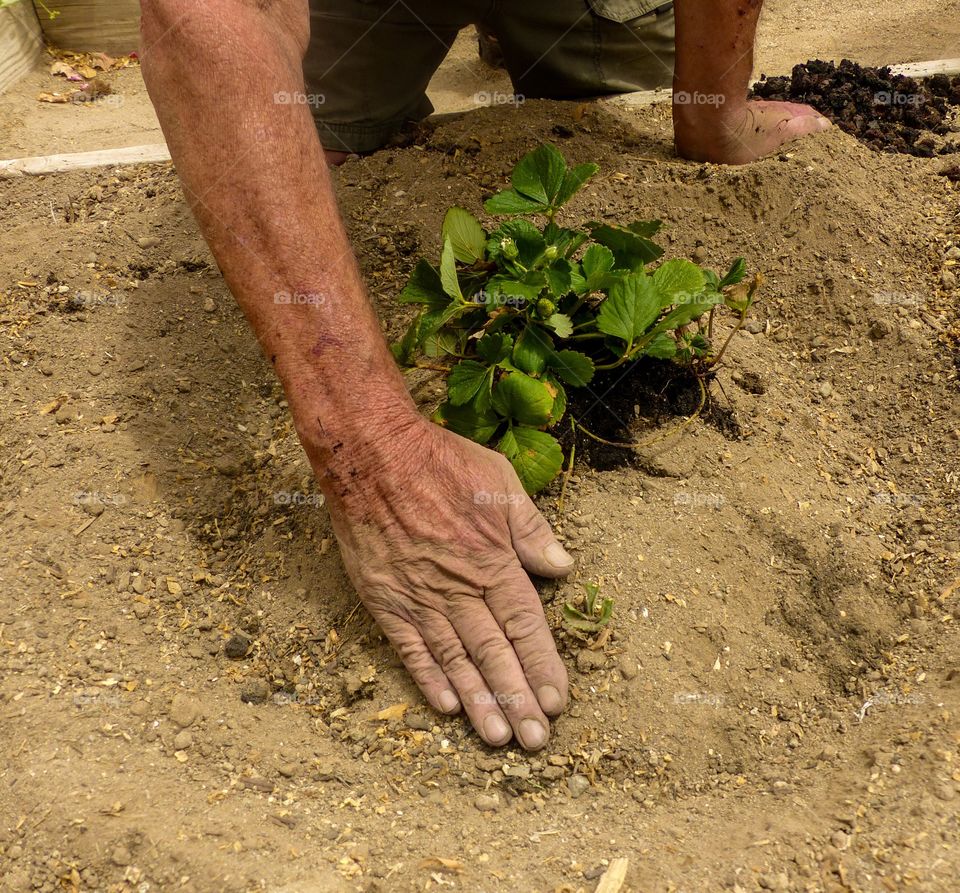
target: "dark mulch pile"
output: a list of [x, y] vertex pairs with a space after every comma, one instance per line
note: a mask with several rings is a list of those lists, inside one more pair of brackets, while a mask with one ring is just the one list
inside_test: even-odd
[[923, 80], [892, 74], [889, 68], [864, 67], [848, 60], [842, 60], [839, 65], [817, 59], [794, 67], [791, 77], [765, 78], [754, 86], [753, 93], [759, 98], [807, 103], [815, 108], [841, 128], [877, 151], [898, 152], [923, 157], [960, 151], [960, 143], [955, 138], [937, 149], [938, 142], [930, 134], [946, 137], [951, 133], [947, 121], [952, 106], [960, 106], [960, 76], [937, 75]]

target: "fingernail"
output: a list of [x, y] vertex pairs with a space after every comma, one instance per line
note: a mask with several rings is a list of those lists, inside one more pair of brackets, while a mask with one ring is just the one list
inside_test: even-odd
[[485, 736], [491, 743], [500, 744], [504, 743], [510, 737], [510, 728], [502, 717], [496, 714], [492, 714], [485, 719], [483, 726]]
[[438, 698], [438, 702], [441, 709], [444, 713], [453, 713], [460, 707], [459, 700], [453, 691], [448, 689], [441, 692]]
[[519, 728], [519, 737], [522, 745], [529, 750], [535, 750], [540, 748], [546, 743], [547, 737], [547, 731], [541, 723], [534, 719], [525, 719], [521, 721]]
[[824, 131], [828, 129], [832, 126], [831, 121], [825, 117], [819, 118], [819, 127], [820, 131]]
[[546, 684], [537, 689], [537, 697], [542, 710], [546, 713], [553, 715], [559, 713], [562, 709], [563, 705], [559, 691], [554, 685]]
[[567, 551], [557, 542], [553, 542], [544, 550], [544, 557], [547, 562], [557, 569], [565, 569], [573, 565], [574, 561]]

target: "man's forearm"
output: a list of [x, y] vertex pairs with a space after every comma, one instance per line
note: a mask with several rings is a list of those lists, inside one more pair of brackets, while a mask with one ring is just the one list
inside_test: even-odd
[[361, 454], [375, 464], [388, 428], [410, 424], [417, 415], [369, 303], [339, 214], [322, 148], [306, 103], [277, 101], [302, 94], [301, 58], [310, 27], [304, 0], [279, 0], [264, 6], [232, 0], [145, 0], [142, 4], [143, 74], [188, 199], [227, 282], [284, 385], [298, 432], [326, 490], [333, 489], [344, 472], [336, 455], [345, 441], [354, 457]]

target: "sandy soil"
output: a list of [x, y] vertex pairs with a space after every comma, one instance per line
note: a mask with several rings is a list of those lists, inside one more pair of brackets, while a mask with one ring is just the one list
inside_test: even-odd
[[[874, 153], [835, 131], [744, 169], [721, 169], [672, 159], [667, 108], [632, 111], [531, 101], [521, 109], [495, 108], [427, 130], [417, 144], [346, 164], [337, 176], [344, 213], [387, 333], [398, 334], [406, 318], [391, 302], [417, 255], [433, 252], [446, 205], [478, 206], [530, 144], [552, 136], [572, 161], [599, 160], [603, 171], [569, 210], [572, 217], [664, 218], [667, 255], [693, 256], [720, 269], [741, 252], [767, 279], [762, 306], [713, 388], [724, 426], [705, 418], [614, 471], [578, 467], [562, 515], [553, 489], [540, 501], [579, 560], [574, 580], [540, 588], [573, 680], [574, 701], [542, 755], [486, 749], [462, 722], [431, 715], [352, 594], [277, 388], [192, 221], [169, 166], [0, 182], [0, 277], [4, 363], [0, 380], [0, 721], [6, 757], [0, 766], [0, 891], [592, 890], [610, 859], [629, 858], [629, 891], [953, 891], [959, 868], [960, 737], [956, 613], [960, 556], [957, 357], [948, 336], [957, 326], [958, 191], [930, 161]], [[588, 644], [562, 631], [559, 607], [591, 579], [617, 600], [611, 636]], [[410, 385], [427, 408], [441, 387], [419, 372]]]
[[[425, 130], [412, 145], [347, 163], [336, 176], [344, 214], [387, 334], [397, 336], [407, 320], [393, 300], [417, 256], [435, 254], [440, 221], [449, 203], [477, 208], [530, 146], [552, 138], [572, 161], [598, 160], [603, 170], [569, 209], [571, 219], [663, 217], [666, 253], [723, 268], [740, 253], [767, 278], [761, 305], [712, 388], [713, 412], [611, 471], [578, 465], [560, 513], [555, 486], [540, 501], [579, 563], [573, 580], [539, 587], [572, 679], [574, 700], [542, 755], [487, 749], [462, 721], [432, 716], [352, 593], [277, 387], [196, 228], [169, 165], [0, 182], [0, 742], [0, 893], [72, 891], [593, 891], [611, 859], [629, 859], [625, 889], [636, 893], [954, 891], [960, 870], [960, 679], [956, 600], [960, 596], [959, 187], [937, 173], [944, 162], [873, 153], [841, 132], [825, 134], [742, 170], [677, 161], [670, 152], [669, 110], [533, 102], [481, 111]], [[757, 71], [782, 71], [811, 56], [849, 56], [871, 64], [957, 55], [960, 3], [875, 3], [863, 8], [769, 0]], [[135, 69], [109, 75], [122, 103], [47, 107], [33, 98], [53, 82], [43, 70], [1, 100], [0, 157], [153, 142], [160, 138]], [[559, 608], [590, 580], [616, 599], [611, 636], [586, 643], [563, 631]], [[465, 36], [431, 86], [442, 109], [496, 83]], [[435, 377], [418, 371], [409, 385], [426, 412], [443, 391]], [[623, 416], [626, 382], [599, 398]]]

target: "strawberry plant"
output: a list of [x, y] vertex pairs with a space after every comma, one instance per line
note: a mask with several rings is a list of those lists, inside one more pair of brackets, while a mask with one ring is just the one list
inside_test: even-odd
[[536, 493], [556, 477], [564, 463], [560, 443], [550, 432], [567, 412], [567, 388], [587, 388], [596, 371], [614, 369], [647, 357], [674, 360], [702, 379], [719, 360], [730, 338], [715, 352], [712, 342], [715, 312], [725, 309], [737, 317], [730, 337], [744, 321], [760, 279], [744, 284], [745, 262], [738, 258], [722, 277], [683, 258], [660, 262], [663, 252], [652, 240], [662, 225], [658, 220], [617, 223], [589, 222], [575, 229], [557, 223], [558, 212], [599, 168], [590, 162], [569, 168], [560, 150], [546, 143], [522, 158], [511, 174], [511, 187], [492, 196], [483, 206], [489, 215], [508, 218], [489, 231], [469, 211], [455, 206], [445, 214], [439, 267], [421, 258], [398, 300], [423, 306], [393, 351], [400, 364], [438, 366], [448, 373], [448, 394], [433, 420], [482, 444], [494, 444], [512, 463], [527, 492]]

